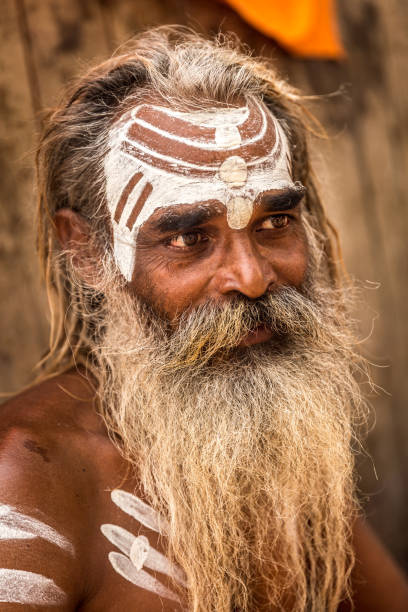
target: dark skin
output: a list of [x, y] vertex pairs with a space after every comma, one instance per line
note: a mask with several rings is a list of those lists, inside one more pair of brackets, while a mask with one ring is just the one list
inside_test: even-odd
[[[154, 548], [163, 552], [163, 543], [155, 533], [142, 526], [112, 503], [109, 492], [114, 488], [121, 488], [143, 497], [137, 482], [132, 479], [129, 468], [109, 439], [104, 424], [98, 416], [93, 392], [84, 372], [71, 372], [48, 381], [23, 393], [2, 407], [0, 458], [2, 501], [44, 521], [66, 537], [75, 547], [74, 558], [45, 540], [2, 540], [0, 550], [0, 567], [33, 571], [53, 579], [68, 595], [65, 606], [35, 606], [0, 603], [0, 610], [80, 610], [86, 612], [136, 610], [141, 612], [181, 610], [178, 605], [131, 584], [113, 570], [108, 560], [108, 553], [116, 548], [100, 533], [100, 524], [110, 523], [121, 526], [135, 535], [145, 534]], [[156, 211], [139, 232], [136, 268], [129, 289], [148, 300], [172, 322], [179, 313], [206, 300], [224, 301], [241, 294], [253, 299], [284, 285], [299, 287], [305, 278], [308, 254], [301, 216], [301, 202], [292, 193], [271, 191], [259, 199], [247, 228], [235, 231], [227, 225], [225, 210], [220, 203], [209, 202]], [[399, 570], [364, 522], [358, 520], [354, 526], [354, 544], [357, 560], [353, 581], [355, 609], [360, 612], [402, 612], [408, 609], [408, 588]], [[71, 210], [60, 210], [54, 220], [62, 245], [76, 252], [76, 265], [91, 283], [93, 271], [80, 263], [89, 244], [89, 227], [81, 216]], [[262, 329], [242, 340], [244, 345], [268, 340], [268, 330]], [[164, 575], [155, 574], [161, 582], [170, 586]], [[346, 605], [341, 605], [342, 612], [351, 609]]]

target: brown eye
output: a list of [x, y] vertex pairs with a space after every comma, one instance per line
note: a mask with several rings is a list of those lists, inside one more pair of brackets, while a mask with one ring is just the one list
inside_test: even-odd
[[169, 243], [172, 246], [179, 248], [183, 248], [192, 247], [199, 243], [201, 239], [200, 233], [196, 232], [186, 233], [177, 235], [172, 238]]
[[287, 226], [289, 222], [289, 218], [288, 215], [281, 214], [283, 215], [274, 215], [266, 218], [261, 225], [261, 229], [281, 229]]

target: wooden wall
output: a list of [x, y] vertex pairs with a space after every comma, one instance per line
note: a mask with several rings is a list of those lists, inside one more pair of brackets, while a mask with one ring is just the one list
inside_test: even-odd
[[403, 0], [343, 0], [339, 5], [342, 34], [349, 55], [347, 62], [307, 61], [288, 57], [270, 41], [246, 25], [232, 10], [216, 1], [172, 0], [1, 0], [0, 5], [0, 173], [0, 287], [2, 299], [0, 306], [0, 382], [2, 390], [14, 390], [30, 380], [33, 365], [46, 346], [47, 328], [45, 301], [34, 253], [33, 154], [40, 110], [56, 102], [60, 89], [86, 65], [104, 57], [133, 34], [148, 26], [163, 23], [187, 23], [206, 31], [233, 30], [258, 53], [273, 57], [284, 75], [307, 93], [328, 94], [344, 86], [345, 94], [321, 100], [314, 110], [328, 128], [331, 139], [317, 143], [315, 160], [330, 213], [340, 230], [346, 263], [351, 274], [365, 283], [365, 304], [359, 311], [363, 336], [371, 336], [363, 346], [373, 361], [383, 367], [374, 369], [376, 381], [384, 389], [371, 399], [376, 412], [376, 427], [369, 435], [368, 445], [373, 459], [360, 460], [361, 488], [371, 522], [400, 561], [408, 565], [408, 443], [407, 307], [408, 299], [407, 250], [408, 222], [407, 205], [408, 131], [408, 97], [406, 71], [408, 56], [408, 8]]

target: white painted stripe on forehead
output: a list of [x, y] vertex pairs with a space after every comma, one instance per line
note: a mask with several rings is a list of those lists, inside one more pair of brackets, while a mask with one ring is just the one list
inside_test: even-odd
[[[195, 125], [215, 128], [223, 126], [226, 117], [235, 125], [240, 125], [245, 122], [249, 114], [249, 106], [227, 108], [223, 107], [214, 107], [206, 110], [192, 111], [179, 111], [166, 107], [152, 105], [151, 108], [160, 111], [164, 111], [167, 115], [181, 119], [184, 119], [187, 114], [189, 117], [189, 121]], [[259, 106], [260, 106], [257, 100], [253, 101]]]
[[48, 541], [69, 553], [74, 556], [74, 547], [65, 537], [60, 534], [53, 528], [39, 520], [28, 516], [20, 512], [15, 508], [1, 503], [0, 508], [0, 540], [23, 539], [31, 539], [40, 538]]
[[[226, 146], [215, 141], [211, 142], [197, 142], [190, 138], [186, 138], [179, 134], [162, 129], [138, 117], [137, 117], [137, 108], [132, 111], [133, 122], [147, 129], [167, 138], [183, 143], [196, 148], [217, 151], [225, 150]], [[258, 109], [262, 116], [262, 126], [259, 132], [251, 138], [244, 141], [245, 146], [252, 144], [262, 139], [265, 134], [267, 126], [267, 119], [264, 109], [257, 103]], [[174, 116], [194, 124], [194, 113], [178, 113], [178, 114], [166, 112], [167, 115]], [[227, 113], [224, 114], [223, 121], [216, 128], [222, 128], [236, 126], [236, 122], [231, 121]], [[209, 111], [213, 115], [219, 113], [221, 109], [214, 108]], [[242, 146], [241, 140], [231, 147], [231, 150]]]
[[146, 527], [161, 534], [160, 526], [162, 522], [158, 513], [151, 507], [136, 496], [125, 491], [116, 489], [111, 492], [112, 501], [121, 509]]
[[[131, 140], [123, 133], [121, 142], [125, 142], [145, 153], [150, 156], [167, 162], [171, 164], [175, 167], [189, 168], [204, 171], [216, 172], [220, 164], [212, 166], [196, 164], [174, 157], [160, 153], [144, 145], [136, 140]], [[265, 161], [270, 160], [275, 155], [277, 147], [281, 145], [283, 130], [275, 117], [271, 115], [275, 128], [276, 132], [279, 133], [280, 138], [276, 138], [273, 147], [267, 156], [250, 160], [246, 162], [248, 167], [257, 166]], [[254, 141], [262, 138], [266, 130], [266, 119], [264, 111], [261, 109], [263, 116], [263, 120], [262, 135], [256, 137]], [[159, 174], [169, 175], [168, 170], [163, 170], [155, 167], [155, 171]], [[150, 164], [138, 159], [138, 163], [146, 167], [150, 167]], [[134, 159], [132, 155], [126, 151], [122, 151], [122, 154], [131, 159]], [[241, 144], [234, 148], [240, 149]], [[177, 137], [176, 140], [183, 140]]]
[[28, 571], [9, 569], [0, 569], [0, 602], [31, 605], [39, 606], [43, 605], [52, 606], [63, 605], [66, 601], [66, 595], [62, 589], [56, 585], [54, 581], [39, 574]]

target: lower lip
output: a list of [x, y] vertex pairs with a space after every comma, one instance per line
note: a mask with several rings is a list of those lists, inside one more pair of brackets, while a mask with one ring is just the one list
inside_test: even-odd
[[249, 346], [265, 342], [271, 339], [272, 335], [271, 330], [264, 326], [260, 326], [253, 331], [245, 335], [241, 340], [238, 346], [243, 347]]

